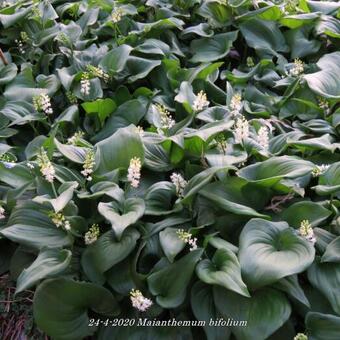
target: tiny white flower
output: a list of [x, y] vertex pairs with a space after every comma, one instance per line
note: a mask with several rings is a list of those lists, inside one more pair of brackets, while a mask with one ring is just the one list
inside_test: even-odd
[[74, 133], [74, 135], [69, 138], [68, 137], [67, 144], [73, 145], [77, 145], [77, 143], [78, 143], [80, 139], [84, 137], [84, 132], [80, 131], [78, 131]]
[[132, 187], [137, 188], [139, 185], [140, 180], [141, 176], [141, 168], [142, 166], [140, 158], [136, 157], [133, 157], [130, 161], [128, 172], [127, 179]]
[[92, 179], [91, 175], [93, 172], [93, 171], [95, 164], [95, 154], [93, 150], [89, 150], [86, 154], [85, 159], [83, 166], [83, 171], [82, 169], [81, 174], [88, 180], [86, 181], [91, 181]]
[[314, 168], [312, 170], [312, 175], [313, 177], [317, 177], [323, 174], [327, 171], [330, 166], [331, 165], [325, 164], [320, 165], [322, 166], [318, 166], [318, 165]]
[[324, 110], [324, 111], [327, 116], [330, 112], [330, 109], [329, 104], [327, 100], [321, 97], [319, 97], [318, 100], [318, 102], [320, 109]]
[[247, 57], [246, 62], [248, 67], [250, 68], [255, 66], [254, 61], [252, 57]]
[[197, 248], [197, 238], [191, 238], [188, 242], [188, 243], [190, 246], [190, 251], [196, 250]]
[[177, 233], [179, 239], [186, 243], [190, 245], [190, 251], [196, 250], [198, 248], [197, 243], [197, 238], [193, 238], [191, 233], [184, 231], [184, 229], [179, 229], [176, 231], [176, 235]]
[[93, 243], [98, 239], [100, 232], [98, 224], [93, 224], [87, 232], [86, 231], [85, 238], [85, 244], [88, 245], [92, 244]]
[[298, 232], [299, 235], [306, 238], [309, 241], [314, 244], [315, 244], [316, 240], [313, 229], [309, 221], [307, 220], [302, 220]]
[[33, 105], [36, 110], [40, 112], [42, 112], [48, 115], [53, 113], [53, 109], [52, 109], [50, 97], [47, 94], [43, 93], [41, 94], [33, 97]]
[[143, 294], [138, 290], [132, 289], [130, 292], [130, 299], [133, 307], [142, 312], [146, 311], [148, 309], [152, 306], [153, 302], [149, 299], [143, 296]]
[[97, 77], [104, 80], [104, 82], [108, 82], [110, 78], [110, 76], [106, 73], [100, 67], [96, 67], [92, 65], [87, 65], [87, 70], [93, 77]]
[[162, 105], [158, 104], [155, 104], [155, 106], [158, 111], [160, 115], [160, 120], [161, 128], [164, 129], [168, 129], [172, 128], [175, 124], [176, 123], [169, 111]]
[[237, 94], [234, 94], [231, 100], [230, 105], [229, 105], [231, 110], [231, 114], [235, 115], [239, 114], [242, 107], [242, 98], [240, 94], [239, 93], [235, 93]]
[[136, 126], [136, 132], [141, 136], [143, 136], [144, 132], [144, 130], [142, 126]]
[[235, 141], [236, 143], [240, 143], [245, 139], [249, 137], [249, 124], [245, 117], [243, 115], [242, 118], [238, 118], [235, 125], [235, 132], [234, 130]]
[[308, 336], [303, 333], [297, 333], [293, 340], [308, 340]]
[[261, 126], [258, 132], [257, 139], [257, 140], [260, 145], [263, 149], [268, 149], [269, 143], [269, 131], [267, 127], [266, 126]]
[[0, 219], [4, 219], [5, 217], [5, 210], [1, 205], [0, 207]]
[[298, 58], [297, 57], [294, 61], [293, 67], [290, 69], [289, 74], [292, 76], [298, 76], [304, 72], [304, 63]]
[[39, 155], [37, 157], [37, 161], [40, 168], [40, 171], [47, 181], [51, 183], [54, 181], [55, 175], [55, 171], [54, 167], [50, 161], [45, 150], [42, 148]]
[[88, 96], [90, 93], [91, 85], [89, 77], [90, 79], [90, 77], [88, 72], [83, 72], [82, 76], [81, 77], [80, 85], [81, 85], [80, 91], [84, 96]]
[[68, 231], [71, 229], [71, 224], [61, 212], [55, 213], [56, 212], [53, 212], [49, 213], [49, 216], [54, 224], [55, 224], [57, 228], [61, 228], [60, 227]]
[[174, 185], [175, 185], [176, 189], [176, 193], [179, 197], [183, 197], [183, 193], [185, 188], [187, 184], [187, 181], [183, 178], [181, 174], [177, 173], [172, 173], [172, 175], [170, 177], [171, 180]]
[[207, 107], [208, 107], [210, 103], [207, 99], [207, 96], [205, 92], [204, 91], [200, 91], [197, 95], [193, 103], [193, 110], [197, 112], [197, 111], [201, 111]]
[[111, 15], [111, 16], [113, 23], [117, 23], [121, 20], [124, 15], [124, 13], [122, 9], [121, 8], [117, 8], [115, 9], [114, 9]]
[[32, 163], [28, 162], [26, 164], [28, 168], [33, 169], [34, 169], [34, 165]]

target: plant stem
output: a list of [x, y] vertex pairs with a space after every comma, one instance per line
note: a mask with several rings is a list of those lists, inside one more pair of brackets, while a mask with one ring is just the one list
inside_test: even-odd
[[0, 49], [0, 58], [2, 61], [4, 65], [8, 65], [8, 62], [1, 48]]
[[58, 195], [53, 181], [51, 184], [53, 191], [54, 194], [57, 199]]

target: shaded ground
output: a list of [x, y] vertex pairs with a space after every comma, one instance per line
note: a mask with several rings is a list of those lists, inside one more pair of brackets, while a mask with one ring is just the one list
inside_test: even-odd
[[15, 289], [15, 285], [9, 278], [7, 274], [0, 277], [0, 340], [48, 340], [49, 338], [41, 333], [34, 325], [33, 320], [32, 300], [33, 296], [33, 291], [26, 291], [15, 296], [14, 297]]

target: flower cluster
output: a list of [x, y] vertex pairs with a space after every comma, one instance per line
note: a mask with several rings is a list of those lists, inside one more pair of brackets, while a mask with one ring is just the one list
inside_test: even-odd
[[266, 126], [262, 126], [258, 131], [257, 138], [257, 140], [259, 144], [262, 148], [267, 150], [269, 145], [269, 132], [267, 127]]
[[71, 104], [77, 104], [78, 102], [77, 98], [71, 91], [67, 91], [66, 95], [68, 100]]
[[95, 154], [93, 150], [89, 150], [86, 154], [85, 159], [83, 166], [83, 171], [82, 169], [81, 174], [85, 177], [87, 181], [92, 181], [92, 179], [91, 174], [93, 173], [93, 169], [95, 164]]
[[187, 184], [187, 181], [183, 178], [181, 174], [177, 173], [172, 173], [172, 174], [170, 177], [170, 178], [172, 182], [175, 186], [176, 188], [176, 192], [177, 196], [182, 197], [183, 197], [183, 193], [185, 188]]
[[297, 333], [293, 340], [308, 340], [308, 336], [303, 333]]
[[300, 224], [299, 232], [298, 230], [299, 235], [304, 237], [309, 241], [314, 244], [316, 241], [316, 240], [313, 229], [309, 221], [307, 220], [302, 220]]
[[325, 111], [326, 115], [329, 114], [330, 108], [329, 109], [329, 104], [327, 100], [321, 97], [320, 98], [319, 96], [318, 101], [319, 108]]
[[176, 235], [177, 233], [179, 239], [186, 243], [190, 245], [190, 251], [197, 249], [197, 238], [193, 238], [191, 233], [187, 232], [182, 229], [179, 229], [176, 231]]
[[217, 148], [221, 154], [226, 154], [227, 149], [228, 145], [224, 135], [223, 134], [219, 134], [215, 139], [216, 140]]
[[242, 107], [242, 98], [240, 94], [238, 93], [237, 93], [232, 96], [230, 104], [231, 114], [235, 115], [239, 113]]
[[136, 126], [136, 133], [137, 133], [141, 136], [143, 136], [144, 132], [144, 130], [142, 126]]
[[12, 168], [15, 164], [15, 159], [13, 155], [7, 153], [3, 153], [5, 154], [0, 155], [0, 161], [4, 163], [5, 167], [10, 168]]
[[250, 68], [255, 66], [255, 64], [252, 57], [247, 57], [246, 62], [247, 66]]
[[5, 210], [0, 204], [0, 219], [4, 219], [5, 217]]
[[98, 224], [93, 224], [85, 234], [85, 244], [88, 245], [89, 245], [95, 242], [98, 238], [100, 234], [100, 232]]
[[54, 167], [49, 159], [47, 154], [45, 150], [42, 147], [39, 155], [38, 153], [37, 160], [37, 162], [40, 168], [40, 171], [47, 181], [51, 183], [54, 181], [55, 175], [55, 171]]
[[36, 110], [40, 112], [43, 112], [48, 115], [53, 113], [53, 110], [51, 105], [51, 101], [49, 95], [43, 93], [39, 95], [33, 97], [33, 105]]
[[319, 166], [318, 165], [314, 168], [312, 170], [312, 175], [313, 177], [317, 177], [321, 175], [327, 171], [327, 169], [331, 166], [329, 165], [321, 164], [323, 165]]
[[87, 65], [87, 71], [91, 76], [101, 78], [99, 79], [103, 79], [104, 82], [108, 82], [110, 78], [111, 77], [100, 68], [92, 65]]
[[142, 312], [146, 311], [148, 309], [152, 306], [153, 302], [149, 299], [143, 296], [143, 294], [138, 290], [132, 289], [130, 292], [130, 299], [133, 307]]
[[243, 115], [242, 117], [237, 119], [235, 126], [234, 137], [235, 135], [235, 142], [237, 143], [241, 143], [244, 139], [248, 138], [249, 134], [249, 124], [245, 117]]
[[91, 85], [90, 80], [90, 76], [88, 72], [83, 72], [81, 78], [80, 84], [81, 86], [80, 91], [84, 96], [88, 96], [90, 93]]
[[112, 13], [111, 16], [113, 23], [117, 23], [121, 20], [124, 15], [124, 11], [120, 8], [115, 8]]
[[11, 5], [12, 4], [8, 1], [4, 0], [4, 2], [3, 0], [1, 4], [0, 2], [0, 8], [4, 8]]
[[131, 186], [135, 188], [137, 188], [139, 185], [140, 180], [141, 176], [141, 168], [142, 166], [140, 158], [136, 157], [133, 157], [130, 161], [127, 178], [128, 182], [130, 182]]
[[84, 136], [85, 135], [83, 131], [78, 131], [74, 133], [74, 135], [67, 139], [67, 144], [72, 145], [77, 145], [77, 144]]
[[288, 0], [284, 1], [284, 13], [287, 15], [292, 14], [296, 14], [298, 12], [299, 0]]
[[174, 119], [172, 117], [170, 113], [164, 106], [159, 104], [155, 104], [155, 106], [157, 109], [160, 115], [160, 120], [161, 128], [164, 129], [168, 129], [172, 128], [175, 124], [176, 123]]
[[59, 33], [56, 39], [60, 41], [62, 43], [67, 46], [68, 45], [70, 44], [70, 40], [66, 34], [62, 32], [60, 33]]
[[207, 96], [205, 92], [201, 91], [197, 94], [197, 95], [193, 103], [193, 110], [197, 112], [197, 111], [201, 111], [207, 107], [208, 107], [210, 103], [207, 99]]
[[71, 228], [70, 222], [66, 219], [66, 218], [61, 212], [55, 213], [56, 212], [51, 212], [49, 215], [52, 221], [56, 226], [58, 228], [60, 227], [66, 230], [70, 230]]
[[292, 76], [298, 76], [304, 72], [304, 63], [298, 58], [297, 57], [294, 61], [293, 67], [290, 69], [289, 74]]

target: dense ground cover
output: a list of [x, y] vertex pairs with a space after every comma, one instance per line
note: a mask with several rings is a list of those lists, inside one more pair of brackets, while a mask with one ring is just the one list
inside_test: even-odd
[[[340, 332], [340, 142], [340, 51], [340, 5], [337, 1], [160, 0], [16, 1], [0, 1], [0, 260], [2, 325], [0, 338], [7, 339], [26, 335], [30, 338], [45, 338], [37, 328], [53, 339], [81, 339], [91, 335], [96, 339], [257, 339], [338, 340]], [[247, 327], [233, 324], [229, 327], [195, 326], [137, 327], [136, 318], [185, 321], [218, 319], [247, 321]]]

